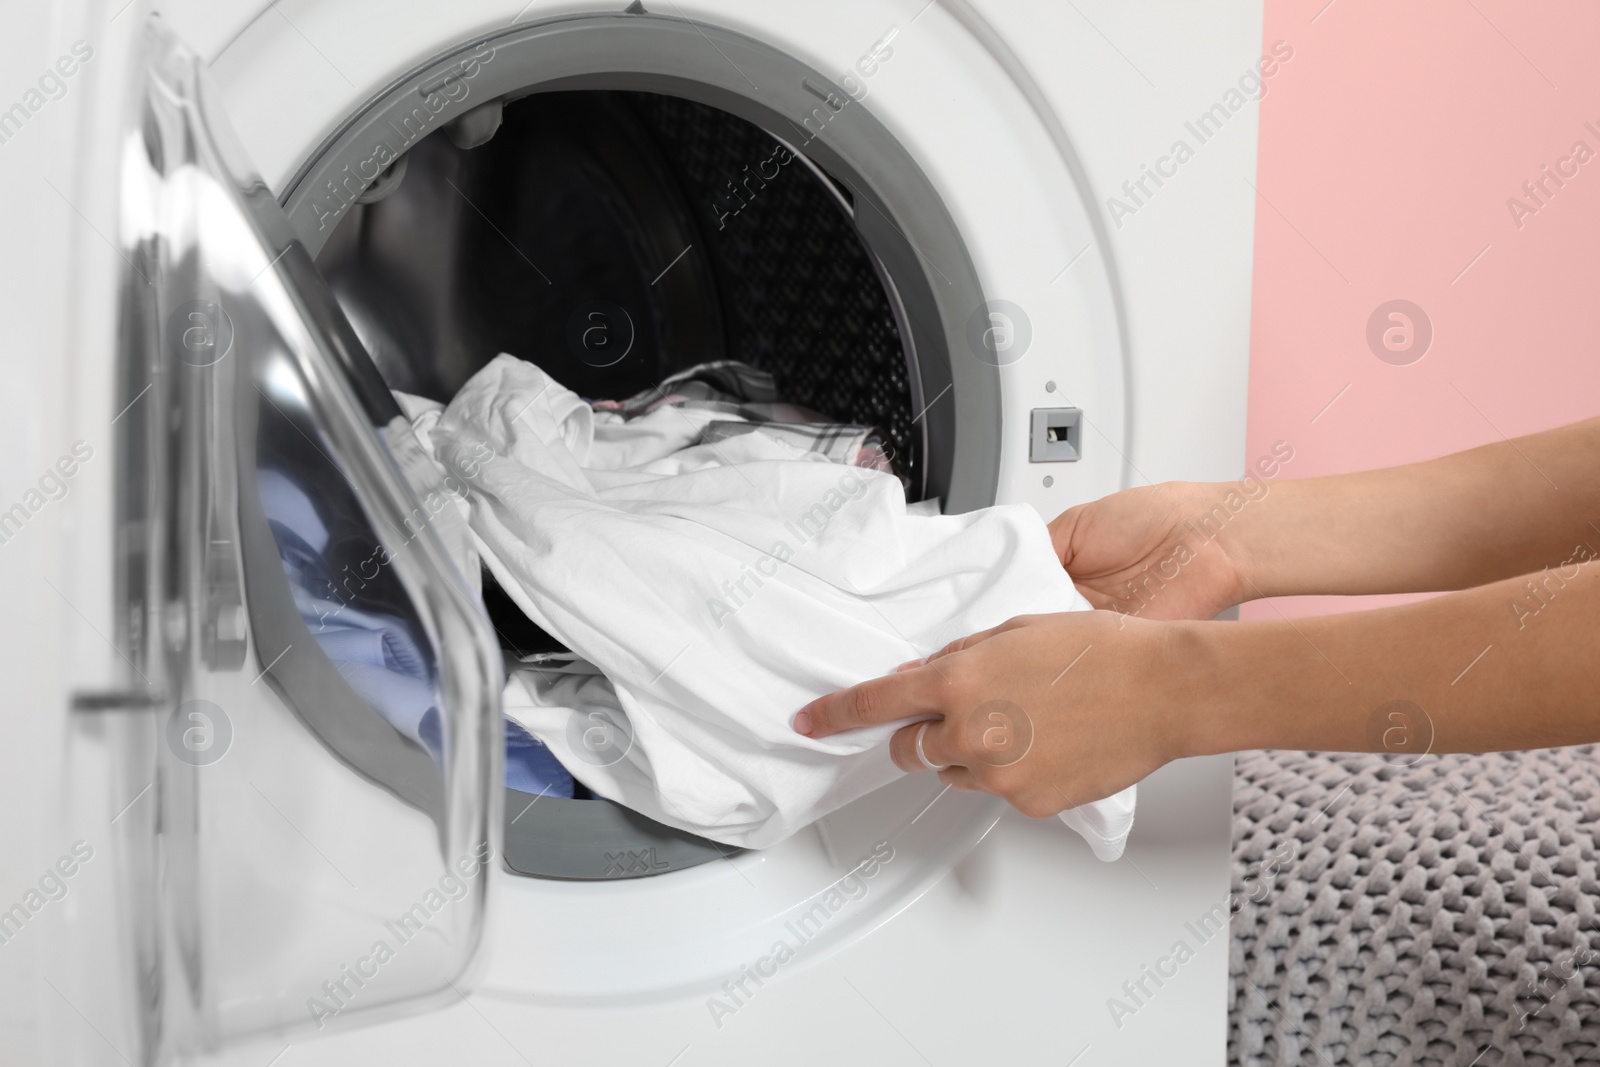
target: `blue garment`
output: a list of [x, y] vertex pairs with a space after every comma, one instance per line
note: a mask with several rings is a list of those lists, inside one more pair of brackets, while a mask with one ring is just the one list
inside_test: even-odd
[[[419, 744], [442, 766], [446, 758], [437, 686], [428, 656], [405, 620], [385, 613], [363, 610], [341, 599], [324, 555], [332, 538], [305, 491], [280, 471], [258, 471], [258, 490], [297, 608], [316, 642], [357, 694], [398, 731]], [[529, 793], [572, 798], [574, 780], [544, 745], [509, 719], [505, 719], [505, 785]]]
[[505, 784], [510, 788], [537, 795], [572, 798], [575, 790], [573, 777], [544, 744], [536, 739], [513, 720], [505, 718], [506, 737]]

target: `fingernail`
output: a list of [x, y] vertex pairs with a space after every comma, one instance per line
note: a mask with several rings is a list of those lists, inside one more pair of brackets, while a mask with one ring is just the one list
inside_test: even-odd
[[803, 735], [809, 735], [812, 729], [812, 720], [809, 712], [801, 711], [795, 717], [791, 725], [795, 731]]
[[927, 661], [924, 659], [915, 659], [917, 660], [908, 661], [899, 665], [895, 668], [894, 673], [898, 673], [917, 668], [923, 665]]

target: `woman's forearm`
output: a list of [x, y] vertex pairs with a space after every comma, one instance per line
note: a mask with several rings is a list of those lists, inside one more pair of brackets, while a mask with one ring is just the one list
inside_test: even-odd
[[1589, 743], [1600, 739], [1600, 563], [1555, 568], [1534, 579], [1511, 579], [1426, 601], [1361, 613], [1264, 622], [1178, 624], [1189, 662], [1198, 664], [1195, 707], [1183, 714], [1192, 727], [1185, 743], [1189, 755], [1255, 748], [1292, 748], [1409, 753], [1469, 752]]
[[1243, 509], [1224, 534], [1224, 545], [1244, 573], [1247, 597], [1305, 594], [1350, 594], [1453, 590], [1600, 556], [1600, 421], [1596, 419], [1419, 463], [1381, 470], [1272, 484], [1267, 496]]

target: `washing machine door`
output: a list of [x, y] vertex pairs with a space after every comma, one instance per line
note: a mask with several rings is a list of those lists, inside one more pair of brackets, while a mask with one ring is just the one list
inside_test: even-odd
[[120, 148], [120, 238], [126, 266], [120, 313], [116, 596], [136, 715], [80, 706], [107, 721], [125, 796], [139, 796], [114, 822], [145, 1063], [269, 1030], [294, 1040], [418, 998], [455, 999], [479, 943], [501, 789], [500, 654], [448, 547], [465, 533], [446, 488], [432, 478], [408, 426], [267, 188], [242, 156], [194, 57], [155, 19], [144, 33]]

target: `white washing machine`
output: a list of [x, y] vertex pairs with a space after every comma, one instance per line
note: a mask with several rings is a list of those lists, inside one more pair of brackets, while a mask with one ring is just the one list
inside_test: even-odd
[[[959, 510], [1022, 500], [1046, 514], [1143, 481], [1242, 474], [1256, 125], [1248, 102], [1162, 183], [1146, 167], [1260, 63], [1261, 7], [866, 0], [834, 4], [671, 0], [607, 8], [551, 0], [180, 2], [134, 0], [18, 13], [9, 68], [46, 74], [0, 122], [0, 182], [11, 208], [2, 572], [17, 605], [2, 625], [20, 708], [0, 783], [7, 810], [0, 901], [5, 1063], [387, 1064], [1218, 1063], [1225, 1057], [1230, 759], [1187, 760], [1146, 781], [1126, 858], [1103, 865], [1064, 827], [912, 775], [769, 850], [739, 852], [660, 826], [601, 800], [535, 800], [502, 784], [500, 657], [545, 647], [487, 588], [481, 609], [425, 520], [391, 387], [445, 398], [497, 351], [532, 358], [585, 396], [621, 396], [701, 359], [740, 358], [771, 367], [797, 402], [885, 426], [917, 495]], [[436, 752], [394, 733], [308, 645], [257, 476], [282, 470], [385, 553], [359, 595], [414, 622], [433, 658], [442, 711]]]

